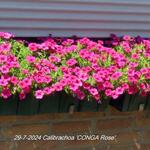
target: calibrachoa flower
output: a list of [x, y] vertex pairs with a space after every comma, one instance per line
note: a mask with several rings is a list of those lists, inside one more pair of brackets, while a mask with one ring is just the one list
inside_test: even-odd
[[0, 32], [0, 38], [5, 39], [9, 39], [14, 36], [10, 33]]
[[29, 45], [29, 49], [33, 52], [38, 50], [38, 44], [34, 43], [30, 43]]
[[7, 43], [4, 43], [0, 45], [0, 51], [3, 53], [9, 52], [11, 48], [11, 44]]
[[125, 93], [132, 94], [138, 93], [145, 97], [150, 91], [150, 40], [140, 38], [136, 38], [126, 35], [119, 39], [116, 35], [112, 35], [112, 40], [105, 42], [101, 40], [93, 41], [87, 38], [77, 39], [79, 40], [67, 39], [63, 39], [57, 40], [53, 38], [49, 38], [41, 43], [28, 43], [28, 47], [23, 41], [19, 41], [12, 39], [13, 35], [9, 33], [0, 32], [0, 89], [1, 87], [0, 96], [6, 99], [13, 95], [18, 94], [20, 99], [21, 100], [25, 99], [27, 94], [34, 93], [35, 99], [43, 99], [44, 95], [48, 96], [58, 92], [65, 91], [81, 100], [94, 99], [98, 102], [104, 98], [111, 98], [116, 99], [121, 95]]
[[35, 91], [35, 97], [38, 99], [42, 99], [44, 95], [44, 92], [42, 90], [39, 90]]
[[9, 72], [9, 67], [5, 65], [6, 66], [1, 66], [0, 69], [1, 73], [6, 74]]
[[34, 56], [27, 56], [26, 58], [29, 63], [34, 63], [36, 59]]
[[1, 96], [5, 99], [9, 98], [11, 96], [11, 92], [8, 88], [4, 88], [2, 91]]
[[16, 76], [12, 76], [10, 80], [12, 84], [17, 85], [18, 81], [17, 77]]
[[72, 66], [76, 64], [78, 62], [74, 59], [72, 58], [68, 60], [67, 63], [68, 66]]
[[23, 92], [22, 91], [19, 95], [20, 100], [24, 100], [26, 98], [26, 94]]
[[113, 80], [118, 80], [122, 75], [122, 73], [120, 72], [116, 72], [114, 73], [113, 73], [111, 77], [112, 77]]

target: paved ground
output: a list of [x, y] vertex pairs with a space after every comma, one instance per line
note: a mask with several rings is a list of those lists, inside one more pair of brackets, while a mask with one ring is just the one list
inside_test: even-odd
[[[119, 112], [112, 108], [109, 112], [100, 112], [96, 113], [92, 112], [68, 114], [52, 114], [29, 116], [0, 116], [0, 150], [150, 150], [150, 111], [140, 112]], [[58, 140], [53, 140], [57, 138]], [[87, 140], [84, 138], [89, 138]]]

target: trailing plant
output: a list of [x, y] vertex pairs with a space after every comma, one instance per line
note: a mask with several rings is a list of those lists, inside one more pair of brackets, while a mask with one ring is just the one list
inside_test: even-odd
[[0, 37], [0, 96], [6, 99], [12, 95], [19, 94], [21, 100], [25, 98], [27, 94], [32, 93], [37, 99], [41, 99], [45, 96], [53, 94], [57, 92], [63, 91], [76, 97], [81, 100], [85, 99], [90, 100], [94, 99], [99, 102], [103, 99], [110, 97], [116, 99], [124, 93], [133, 94], [139, 93], [144, 96], [149, 93], [150, 89], [150, 40], [146, 39], [137, 40], [137, 39], [126, 35], [121, 38], [119, 38], [114, 35], [108, 46], [102, 41], [93, 41], [87, 38], [84, 38], [76, 40], [71, 39], [61, 40], [58, 42], [54, 39], [50, 38], [41, 43], [29, 43], [27, 47], [23, 41], [14, 40], [12, 34], [0, 32]]

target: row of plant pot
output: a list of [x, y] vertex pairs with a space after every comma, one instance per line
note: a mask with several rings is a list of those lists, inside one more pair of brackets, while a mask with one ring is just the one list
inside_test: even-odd
[[101, 103], [97, 103], [96, 101], [88, 101], [84, 100], [82, 101], [71, 96], [63, 92], [54, 95], [45, 97], [40, 101], [35, 99], [32, 95], [28, 95], [26, 99], [22, 101], [20, 101], [18, 96], [14, 96], [6, 100], [0, 100], [0, 114], [5, 115], [13, 115], [11, 114], [18, 115], [29, 115], [47, 113], [61, 113], [82, 112], [104, 112], [109, 111], [109, 109], [110, 105], [121, 111], [131, 111], [146, 110], [150, 109], [150, 96], [144, 97], [142, 97], [138, 95], [124, 95], [120, 96], [117, 100], [111, 99], [109, 99], [101, 101]]
[[2, 100], [1, 98], [0, 105], [0, 114], [7, 115], [11, 114], [20, 115], [29, 115], [45, 113], [62, 113], [72, 111], [78, 112], [91, 111], [95, 111], [93, 112], [100, 111], [105, 111], [108, 109], [108, 105], [109, 101], [107, 100], [104, 101], [100, 104], [99, 104], [95, 101], [88, 101], [84, 100], [82, 101], [72, 97], [72, 96], [65, 94], [67, 93], [62, 92], [54, 95], [45, 97], [40, 101], [35, 99], [32, 95], [28, 95], [26, 99], [22, 101], [21, 102], [17, 96], [14, 96], [6, 100]]
[[111, 105], [115, 107], [117, 109], [121, 111], [136, 111], [149, 110], [150, 108], [150, 95], [148, 95], [144, 97], [138, 94], [132, 95], [125, 94], [123, 95], [122, 95], [116, 100], [111, 99], [110, 104]]

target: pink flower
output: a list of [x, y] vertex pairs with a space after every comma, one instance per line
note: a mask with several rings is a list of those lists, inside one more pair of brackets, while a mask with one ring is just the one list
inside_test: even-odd
[[129, 85], [128, 94], [136, 94], [138, 91], [138, 89], [136, 85], [131, 85], [130, 87]]
[[127, 41], [123, 41], [121, 44], [121, 45], [123, 48], [125, 52], [129, 53], [131, 50], [129, 43]]
[[134, 68], [138, 66], [138, 63], [134, 62], [130, 62], [129, 65], [130, 68]]
[[[74, 82], [75, 85], [78, 86], [82, 86], [82, 83], [80, 79], [75, 79]], [[71, 80], [70, 81], [71, 83]]]
[[38, 49], [38, 44], [34, 43], [30, 43], [29, 45], [29, 49], [34, 52], [35, 51], [39, 50]]
[[22, 71], [24, 74], [28, 74], [29, 72], [30, 71], [26, 69], [22, 69]]
[[20, 100], [24, 100], [26, 98], [26, 94], [23, 92], [22, 91], [19, 95], [19, 98]]
[[98, 94], [96, 95], [94, 95], [95, 100], [99, 102], [100, 100], [100, 95]]
[[44, 82], [44, 81], [43, 77], [39, 76], [34, 76], [34, 80], [38, 83], [39, 83], [39, 84]]
[[47, 50], [49, 49], [49, 47], [48, 43], [44, 42], [46, 43], [39, 44], [37, 45], [38, 49]]
[[0, 85], [3, 86], [7, 86], [8, 85], [8, 81], [6, 79], [2, 79], [1, 77], [0, 81]]
[[98, 92], [96, 88], [92, 88], [88, 90], [90, 91], [89, 92], [93, 95], [96, 96], [94, 95], [98, 95]]
[[56, 91], [62, 91], [63, 89], [62, 85], [61, 85], [58, 83], [54, 84], [53, 86]]
[[117, 62], [119, 67], [124, 67], [126, 63], [125, 61], [119, 61]]
[[135, 53], [133, 53], [131, 57], [131, 58], [136, 59], [140, 58], [139, 57], [139, 55]]
[[13, 35], [10, 33], [0, 32], [0, 38], [9, 39], [14, 36], [15, 35]]
[[144, 90], [146, 89], [146, 84], [142, 83], [141, 82], [140, 87], [143, 91]]
[[81, 72], [79, 72], [78, 75], [79, 79], [83, 80], [81, 81], [86, 81], [88, 78], [89, 77], [87, 73]]
[[0, 45], [0, 52], [9, 52], [11, 48], [11, 44], [7, 43], [2, 43], [2, 45]]
[[129, 89], [129, 85], [126, 83], [124, 83], [124, 85], [123, 83], [121, 87], [125, 90]]
[[122, 73], [120, 72], [116, 72], [114, 73], [113, 73], [111, 77], [112, 77], [113, 80], [118, 80], [122, 75]]
[[39, 90], [35, 91], [35, 97], [38, 99], [42, 99], [44, 95], [44, 92], [42, 90]]
[[48, 85], [52, 80], [50, 76], [44, 76], [43, 78], [43, 82], [47, 83]]
[[2, 90], [1, 96], [5, 99], [9, 98], [11, 95], [11, 91], [7, 88], [6, 88]]
[[88, 90], [91, 88], [90, 84], [88, 83], [83, 83], [83, 87]]
[[31, 88], [28, 86], [24, 88], [23, 89], [24, 93], [26, 93], [26, 94], [31, 92]]
[[74, 43], [74, 40], [70, 39], [66, 39], [68, 40], [62, 42], [62, 45], [68, 46]]
[[60, 79], [60, 83], [59, 81], [60, 85], [62, 85], [62, 87], [65, 87], [67, 84], [67, 80], [63, 79], [61, 81]]
[[142, 74], [147, 74], [148, 72], [148, 68], [141, 68], [141, 70], [140, 70]]
[[12, 76], [10, 80], [12, 84], [13, 83], [15, 85], [17, 85], [18, 81], [17, 77], [16, 76]]
[[117, 99], [119, 96], [114, 89], [111, 93], [111, 95], [113, 99]]
[[93, 76], [94, 79], [98, 82], [103, 82], [103, 80], [99, 74], [98, 73], [94, 73]]
[[97, 86], [97, 87], [99, 91], [103, 91], [105, 88], [103, 84], [102, 83], [98, 83]]
[[6, 52], [10, 51], [11, 47], [11, 44], [7, 43], [4, 43], [0, 45], [0, 52]]
[[25, 88], [28, 86], [28, 82], [27, 84], [25, 80], [23, 80], [19, 82], [19, 84], [20, 88], [24, 89]]
[[83, 92], [79, 90], [78, 89], [75, 93], [80, 100], [82, 100], [86, 97], [85, 96], [84, 92]]
[[141, 96], [146, 97], [147, 96], [147, 92], [143, 91], [139, 94], [141, 94]]
[[124, 88], [120, 87], [117, 87], [116, 90], [116, 94], [120, 95], [124, 93]]
[[80, 43], [84, 45], [89, 43], [90, 41], [91, 40], [87, 38], [83, 38], [79, 40]]
[[26, 59], [29, 63], [34, 63], [36, 59], [34, 56], [27, 56]]
[[5, 55], [0, 55], [0, 62], [2, 63], [7, 62], [7, 56]]
[[47, 87], [46, 86], [43, 90], [44, 94], [46, 95], [50, 95], [53, 91], [51, 88]]
[[112, 90], [110, 89], [106, 89], [105, 92], [106, 97], [107, 96], [111, 96]]
[[57, 57], [52, 55], [53, 56], [49, 56], [49, 60], [52, 62], [60, 62], [61, 60], [61, 59]]
[[123, 40], [128, 41], [130, 41], [131, 37], [128, 35], [124, 35], [123, 38]]
[[113, 86], [111, 82], [107, 81], [106, 80], [103, 84], [103, 87], [108, 88], [113, 88]]
[[78, 62], [73, 58], [70, 59], [66, 62], [68, 66], [72, 66], [76, 64]]
[[74, 84], [72, 84], [69, 86], [72, 91], [77, 91], [78, 90], [78, 86]]
[[3, 74], [5, 74], [9, 73], [9, 68], [6, 66], [2, 66], [1, 65], [0, 70]]
[[80, 50], [79, 55], [81, 58], [88, 59], [90, 57], [90, 53], [85, 49], [81, 49], [83, 50]]

